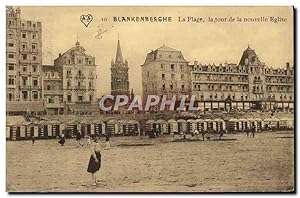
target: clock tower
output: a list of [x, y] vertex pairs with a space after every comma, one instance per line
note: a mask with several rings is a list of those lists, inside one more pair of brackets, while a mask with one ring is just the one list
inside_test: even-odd
[[128, 69], [129, 71], [128, 63], [126, 59], [124, 62], [120, 45], [120, 41], [118, 39], [116, 56], [115, 60], [112, 60], [111, 63], [111, 95], [115, 96], [118, 95], [125, 95], [129, 96], [130, 95], [129, 86]]

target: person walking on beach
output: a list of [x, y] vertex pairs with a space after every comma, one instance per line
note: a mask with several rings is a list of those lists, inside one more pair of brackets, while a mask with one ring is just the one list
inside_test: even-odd
[[81, 131], [77, 131], [76, 136], [76, 141], [78, 142], [79, 146], [83, 146], [82, 141], [82, 136], [80, 132]]
[[96, 172], [100, 170], [101, 164], [101, 153], [100, 146], [99, 144], [96, 136], [94, 136], [91, 145], [91, 154], [87, 170], [87, 172], [91, 173], [92, 179], [92, 185], [95, 186], [97, 185], [96, 174]]
[[63, 132], [58, 143], [62, 146], [64, 146], [65, 142], [65, 137]]
[[36, 140], [34, 135], [31, 136], [32, 144], [33, 146], [35, 142], [35, 140]]
[[109, 150], [110, 148], [110, 134], [108, 133], [106, 133], [106, 148], [105, 149]]
[[252, 131], [252, 138], [256, 137], [255, 136], [256, 129], [254, 125], [253, 124]]

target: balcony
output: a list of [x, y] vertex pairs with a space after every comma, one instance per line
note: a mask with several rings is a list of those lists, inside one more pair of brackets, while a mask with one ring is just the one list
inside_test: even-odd
[[6, 88], [16, 88], [16, 85], [15, 84], [13, 85], [8, 84], [7, 83]]
[[75, 89], [80, 90], [85, 90], [87, 88], [84, 86], [76, 86]]
[[254, 80], [254, 83], [259, 84], [263, 83], [263, 81], [261, 80]]
[[47, 103], [45, 104], [46, 108], [64, 108], [64, 103]]
[[264, 94], [266, 92], [262, 90], [253, 90], [253, 93], [256, 94]]
[[79, 74], [74, 77], [77, 79], [84, 79], [86, 77], [82, 74]]
[[31, 86], [29, 85], [20, 85], [20, 89], [31, 89]]
[[30, 64], [30, 60], [26, 59], [26, 60], [21, 59], [20, 62], [21, 63]]
[[16, 70], [7, 70], [7, 75], [16, 75], [17, 74]]
[[63, 90], [44, 90], [43, 93], [49, 95], [63, 95]]
[[41, 86], [37, 85], [32, 85], [32, 89], [37, 90], [41, 89]]
[[72, 78], [72, 74], [66, 74], [66, 78]]

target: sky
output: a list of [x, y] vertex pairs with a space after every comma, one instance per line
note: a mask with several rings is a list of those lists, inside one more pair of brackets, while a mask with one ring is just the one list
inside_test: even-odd
[[[129, 67], [129, 76], [130, 86], [136, 94], [142, 94], [142, 81], [141, 66], [145, 60], [147, 53], [164, 45], [181, 51], [186, 60], [192, 63], [196, 60], [203, 64], [218, 64], [226, 62], [231, 63], [238, 63], [244, 50], [250, 45], [257, 53], [261, 61], [274, 68], [285, 67], [286, 62], [293, 64], [293, 11], [291, 7], [48, 7], [21, 7], [21, 17], [28, 20], [38, 20], [42, 22], [43, 64], [53, 64], [53, 60], [58, 57], [58, 53], [63, 53], [75, 45], [77, 38], [88, 54], [95, 56], [97, 67], [97, 91], [98, 97], [110, 93], [110, 61], [115, 58], [118, 37], [119, 38], [124, 59], [128, 59]], [[168, 16], [172, 17], [172, 22], [159, 23], [135, 22], [112, 22], [112, 16]], [[236, 19], [237, 17], [251, 19], [263, 17], [270, 19], [270, 17], [280, 17], [285, 18], [286, 22], [275, 23], [271, 22], [228, 22], [229, 16]], [[191, 17], [204, 19], [204, 23], [186, 22], [179, 22], [177, 17]], [[80, 20], [81, 14], [91, 14], [94, 18], [86, 28]], [[227, 18], [225, 22], [208, 22], [208, 17], [222, 19]], [[107, 31], [101, 35], [101, 39], [95, 37], [99, 29]], [[105, 17], [108, 21], [102, 21]]]

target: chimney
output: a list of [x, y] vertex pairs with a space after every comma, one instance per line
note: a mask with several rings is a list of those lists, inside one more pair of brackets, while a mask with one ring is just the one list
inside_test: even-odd
[[61, 57], [61, 53], [59, 53], [59, 57]]
[[289, 62], [286, 62], [286, 67], [289, 68], [290, 66]]

